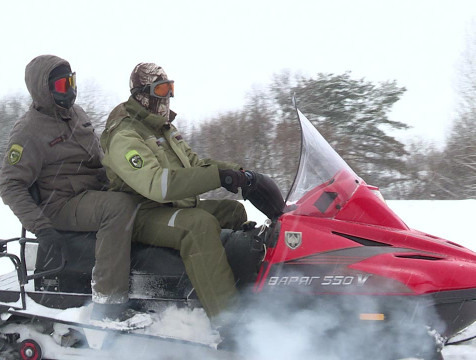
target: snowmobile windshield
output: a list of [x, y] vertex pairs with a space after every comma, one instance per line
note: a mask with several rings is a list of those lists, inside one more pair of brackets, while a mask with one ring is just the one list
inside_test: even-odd
[[[295, 179], [286, 200], [286, 205], [294, 207], [298, 206], [315, 193], [320, 193], [327, 194], [328, 200], [322, 202], [332, 202], [332, 198], [339, 197], [340, 203], [345, 202], [352, 196], [358, 185], [359, 178], [347, 164], [330, 145], [306, 117], [296, 108], [300, 123], [302, 132], [302, 143], [299, 166]], [[326, 188], [332, 184], [332, 190], [327, 191]]]

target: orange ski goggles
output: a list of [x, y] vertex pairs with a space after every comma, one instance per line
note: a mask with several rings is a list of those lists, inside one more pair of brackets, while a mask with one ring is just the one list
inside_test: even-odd
[[70, 88], [72, 88], [76, 91], [76, 73], [74, 72], [64, 76], [66, 75], [61, 75], [60, 77], [54, 78], [51, 81], [52, 86], [52, 90], [58, 93], [62, 93], [63, 94], [67, 93]]
[[149, 88], [149, 95], [154, 96], [152, 97], [163, 98], [174, 97], [174, 81], [172, 80], [160, 80], [147, 85]]

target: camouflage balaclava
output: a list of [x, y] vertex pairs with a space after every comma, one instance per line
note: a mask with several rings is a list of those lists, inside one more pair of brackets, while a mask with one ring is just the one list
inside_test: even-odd
[[167, 74], [165, 72], [161, 67], [153, 63], [139, 63], [134, 69], [130, 77], [130, 88], [134, 98], [144, 107], [153, 113], [163, 116], [168, 120], [170, 112], [170, 98], [157, 98], [149, 95], [148, 93], [139, 91], [139, 92], [133, 91], [159, 80], [168, 80]]

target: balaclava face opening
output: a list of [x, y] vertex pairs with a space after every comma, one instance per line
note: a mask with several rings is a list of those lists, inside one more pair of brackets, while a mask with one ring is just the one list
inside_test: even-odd
[[67, 109], [71, 108], [75, 102], [77, 92], [76, 88], [70, 87], [66, 93], [59, 93], [54, 90], [54, 84], [50, 81], [63, 75], [67, 75], [71, 73], [71, 68], [67, 65], [60, 65], [55, 68], [50, 72], [49, 77], [49, 84], [50, 90], [53, 96], [55, 103], [62, 108]]
[[159, 80], [168, 80], [167, 74], [165, 72], [161, 67], [153, 63], [139, 63], [134, 69], [130, 77], [130, 88], [134, 98], [145, 108], [151, 112], [163, 116], [168, 120], [170, 112], [170, 98], [158, 98], [149, 95], [149, 93], [140, 91], [136, 92], [134, 90], [143, 88], [145, 86]]

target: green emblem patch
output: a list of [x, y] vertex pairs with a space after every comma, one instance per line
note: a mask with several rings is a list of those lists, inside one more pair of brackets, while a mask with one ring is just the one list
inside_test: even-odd
[[14, 165], [20, 161], [22, 155], [23, 149], [23, 147], [17, 144], [13, 144], [9, 150], [8, 153], [8, 162], [12, 165]]
[[139, 169], [143, 167], [144, 162], [139, 153], [136, 150], [132, 150], [127, 153], [126, 154], [125, 156], [130, 165], [135, 169]]

